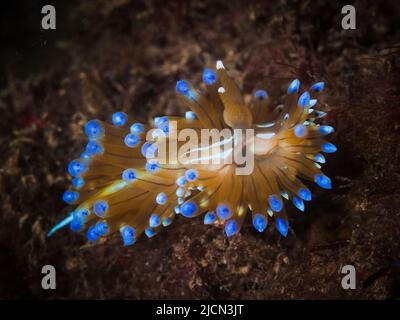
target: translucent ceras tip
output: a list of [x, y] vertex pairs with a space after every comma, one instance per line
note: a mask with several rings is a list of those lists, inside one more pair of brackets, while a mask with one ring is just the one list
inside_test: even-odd
[[327, 142], [325, 143], [324, 143], [322, 147], [322, 151], [326, 153], [333, 153], [337, 151], [337, 149], [335, 145], [331, 143]]
[[267, 227], [268, 222], [265, 216], [261, 214], [255, 214], [254, 218], [253, 219], [253, 225], [255, 229], [261, 233], [262, 232], [264, 232]]
[[298, 100], [298, 105], [303, 108], [308, 107], [310, 103], [310, 95], [308, 91], [305, 91], [300, 97]]
[[186, 112], [185, 113], [185, 118], [188, 120], [195, 120], [196, 118], [196, 116], [194, 112], [192, 111], [188, 111]]
[[100, 121], [96, 120], [89, 120], [85, 125], [85, 132], [89, 139], [92, 140], [96, 140], [101, 138], [104, 134], [104, 129]]
[[124, 142], [127, 147], [132, 148], [136, 147], [140, 142], [141, 140], [139, 136], [135, 133], [131, 133], [127, 135], [126, 135], [124, 139]]
[[206, 85], [212, 85], [216, 82], [217, 78], [217, 76], [214, 70], [206, 68], [203, 73], [203, 80]]
[[89, 241], [94, 242], [98, 241], [100, 237], [100, 236], [97, 232], [95, 227], [93, 226], [89, 228], [87, 232], [87, 237]]
[[70, 163], [68, 166], [68, 170], [69, 174], [73, 177], [79, 177], [79, 176], [87, 171], [88, 167], [84, 160], [80, 160], [78, 159], [70, 162]]
[[145, 231], [145, 233], [148, 238], [153, 238], [151, 237], [155, 236], [155, 231], [153, 229], [149, 228], [148, 227]]
[[222, 61], [220, 60], [219, 59], [216, 63], [216, 68], [217, 70], [221, 69], [225, 69], [225, 67]]
[[167, 197], [165, 193], [163, 192], [159, 193], [156, 197], [156, 200], [157, 204], [162, 205], [164, 205], [167, 201]]
[[228, 206], [224, 204], [221, 204], [217, 206], [217, 213], [218, 217], [222, 220], [226, 220], [229, 219], [232, 215], [232, 213], [229, 207], [230, 206]]
[[304, 204], [303, 200], [295, 196], [294, 195], [293, 199], [292, 199], [294, 204], [299, 210], [304, 212], [305, 207]]
[[112, 121], [115, 126], [124, 126], [126, 123], [127, 119], [127, 115], [123, 112], [117, 112], [112, 115]]
[[99, 200], [94, 203], [93, 208], [94, 213], [99, 217], [103, 218], [105, 217], [107, 212], [109, 208], [108, 202], [104, 200]]
[[135, 169], [129, 168], [127, 169], [125, 169], [122, 174], [122, 178], [125, 182], [130, 183], [135, 182], [133, 181], [137, 180], [137, 173]]
[[305, 137], [307, 133], [307, 128], [306, 126], [302, 124], [299, 124], [294, 127], [294, 132], [296, 137], [301, 138]]
[[130, 226], [124, 226], [120, 228], [120, 231], [123, 242], [125, 246], [129, 246], [135, 243], [136, 239], [136, 229]]
[[204, 217], [204, 224], [208, 225], [214, 223], [216, 221], [216, 217], [215, 213], [210, 211], [211, 212], [206, 213]]
[[184, 80], [179, 80], [176, 85], [176, 92], [179, 94], [185, 95], [189, 93], [190, 89], [190, 86], [188, 82]]
[[299, 197], [304, 200], [307, 201], [311, 201], [312, 199], [312, 195], [310, 191], [306, 188], [300, 188], [298, 192]]
[[71, 204], [75, 203], [78, 199], [79, 197], [79, 193], [75, 191], [72, 191], [68, 190], [64, 192], [63, 197], [63, 201], [67, 203], [67, 204]]
[[130, 130], [131, 133], [140, 134], [144, 132], [145, 128], [143, 124], [139, 123], [135, 123], [131, 125]]
[[234, 220], [230, 220], [226, 223], [225, 228], [225, 232], [228, 238], [238, 233], [239, 229], [237, 222]]
[[309, 102], [310, 108], [311, 108], [315, 106], [317, 104], [318, 100], [316, 99], [310, 99], [310, 104]]
[[186, 176], [187, 181], [192, 182], [196, 180], [197, 179], [199, 175], [197, 170], [193, 169], [188, 169], [185, 173], [185, 178]]
[[286, 237], [288, 233], [288, 224], [286, 220], [282, 218], [277, 218], [276, 222], [276, 226], [278, 230], [281, 234], [282, 236]]
[[325, 87], [325, 83], [323, 82], [320, 82], [316, 83], [311, 86], [311, 90], [313, 90], [317, 92], [319, 92], [323, 91], [324, 87]]
[[255, 97], [260, 100], [263, 100], [267, 98], [268, 96], [267, 92], [264, 90], [260, 90], [262, 89], [258, 90], [255, 93]]
[[188, 217], [188, 218], [192, 217], [197, 213], [198, 209], [198, 207], [196, 203], [192, 202], [187, 202], [183, 204], [180, 209], [181, 213], [184, 217]]
[[314, 157], [314, 159], [315, 161], [323, 164], [324, 163], [326, 163], [326, 161], [325, 157], [321, 154], [316, 154]]
[[185, 194], [185, 190], [183, 188], [179, 187], [178, 189], [177, 187], [176, 194], [178, 197], [183, 197]]
[[108, 233], [109, 229], [109, 227], [106, 221], [101, 221], [97, 222], [95, 226], [94, 225], [95, 230], [99, 236], [103, 237], [104, 236]]
[[331, 180], [330, 178], [322, 174], [318, 174], [316, 175], [315, 176], [315, 181], [321, 188], [328, 189], [332, 189]]
[[298, 92], [300, 86], [300, 82], [299, 79], [296, 79], [292, 81], [288, 88], [288, 93], [290, 94], [294, 94], [292, 93]]
[[282, 210], [283, 206], [282, 200], [276, 195], [270, 195], [269, 198], [269, 203], [272, 210], [276, 212], [280, 212]]
[[334, 132], [334, 128], [332, 126], [324, 125], [325, 126], [320, 126], [319, 128], [319, 132], [325, 135], [327, 135]]

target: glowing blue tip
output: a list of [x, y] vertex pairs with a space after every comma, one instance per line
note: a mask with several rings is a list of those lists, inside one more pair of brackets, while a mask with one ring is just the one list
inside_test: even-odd
[[177, 187], [176, 194], [178, 197], [183, 197], [185, 193], [185, 190], [183, 188], [179, 187], [178, 189]]
[[186, 176], [182, 176], [180, 177], [176, 180], [176, 184], [181, 187], [184, 187], [186, 185], [187, 181], [185, 177]]
[[300, 188], [298, 194], [300, 198], [306, 201], [311, 201], [312, 199], [312, 195], [310, 191], [311, 190], [309, 190], [305, 188]]
[[153, 229], [149, 228], [148, 227], [145, 231], [145, 233], [148, 238], [153, 238], [151, 237], [155, 236], [155, 231]]
[[180, 94], [185, 95], [189, 93], [190, 89], [190, 87], [187, 81], [183, 80], [181, 80], [177, 82], [176, 87], [176, 92]]
[[104, 236], [108, 233], [109, 229], [109, 227], [106, 221], [100, 221], [96, 223], [95, 228], [96, 231], [99, 236]]
[[157, 161], [153, 159], [153, 160], [151, 159], [147, 162], [145, 167], [148, 172], [152, 173], [156, 173], [160, 168], [160, 167]]
[[315, 181], [321, 188], [328, 189], [332, 189], [331, 180], [330, 178], [322, 174], [317, 174], [315, 177]]
[[206, 68], [203, 73], [203, 80], [206, 85], [212, 85], [216, 82], [217, 78], [217, 76], [214, 70]]
[[321, 154], [316, 154], [314, 157], [314, 159], [315, 161], [323, 164], [324, 163], [326, 163], [326, 161], [325, 157]]
[[130, 226], [123, 226], [122, 228], [121, 226], [120, 232], [125, 246], [129, 246], [135, 243], [136, 239], [136, 232], [134, 228]]
[[299, 210], [304, 212], [305, 208], [303, 200], [295, 196], [294, 195], [293, 200], [292, 198], [294, 204]]
[[227, 222], [225, 226], [225, 232], [228, 238], [238, 233], [238, 229], [239, 230], [237, 222], [235, 220], [231, 220]]
[[292, 81], [288, 88], [288, 93], [290, 94], [294, 94], [292, 93], [298, 92], [300, 85], [300, 81], [297, 79], [296, 79]]
[[94, 242], [98, 241], [100, 237], [100, 236], [97, 232], [95, 228], [95, 226], [94, 228], [93, 226], [89, 228], [87, 232], [87, 237], [89, 241]]
[[308, 107], [310, 103], [310, 96], [309, 92], [305, 91], [300, 97], [298, 100], [298, 105], [303, 108]]
[[136, 134], [140, 134], [144, 132], [145, 128], [143, 124], [139, 123], [136, 123], [132, 124], [130, 128], [130, 132]]
[[333, 132], [334, 132], [334, 128], [330, 126], [320, 126], [319, 128], [319, 132], [325, 135], [327, 135]]
[[277, 196], [275, 195], [270, 195], [269, 198], [269, 203], [272, 210], [276, 212], [280, 212], [282, 210], [283, 206], [282, 200]]
[[164, 127], [162, 126], [168, 125], [169, 121], [169, 120], [168, 116], [162, 116], [160, 117], [155, 117], [154, 122], [155, 126], [159, 128]]
[[97, 120], [91, 120], [87, 122], [85, 126], [85, 132], [89, 139], [92, 140], [96, 140], [101, 138], [104, 134], [104, 129], [101, 123]]
[[72, 160], [68, 166], [68, 171], [71, 176], [75, 177], [79, 177], [79, 176], [87, 171], [88, 167], [84, 162], [85, 161], [77, 160]]
[[136, 147], [140, 142], [141, 141], [140, 137], [136, 134], [135, 133], [131, 133], [127, 135], [126, 135], [124, 139], [124, 142], [127, 147], [132, 148]]
[[161, 220], [159, 216], [156, 214], [154, 213], [150, 216], [149, 221], [149, 226], [153, 228], [157, 227], [161, 224]]
[[112, 115], [112, 121], [115, 126], [122, 126], [126, 124], [127, 119], [127, 115], [125, 113], [121, 112], [117, 112]]
[[102, 145], [96, 141], [89, 141], [89, 142], [86, 147], [86, 153], [91, 156], [93, 155], [102, 154], [104, 151], [104, 149]]
[[84, 222], [82, 220], [74, 218], [71, 222], [70, 225], [70, 229], [74, 232], [79, 232], [83, 230], [84, 228]]
[[107, 212], [109, 208], [108, 202], [104, 200], [99, 200], [95, 202], [93, 206], [93, 210], [96, 215], [102, 218], [105, 217]]
[[214, 223], [216, 220], [216, 214], [215, 216], [214, 212], [208, 212], [204, 217], [204, 224], [208, 225]]
[[141, 150], [141, 152], [144, 157], [149, 158], [154, 158], [157, 151], [157, 146], [154, 144], [148, 143], [150, 142], [146, 142], [142, 145]]
[[196, 118], [196, 116], [194, 112], [192, 111], [188, 111], [186, 112], [185, 113], [185, 118], [189, 120], [195, 120]]
[[288, 225], [287, 221], [282, 218], [277, 218], [276, 225], [276, 226], [278, 230], [281, 234], [282, 236], [286, 237], [288, 233]]
[[165, 193], [163, 192], [159, 193], [156, 197], [156, 200], [157, 204], [162, 205], [164, 205], [167, 201], [167, 197]]
[[322, 151], [326, 153], [333, 153], [337, 151], [337, 147], [334, 144], [327, 142], [325, 143], [324, 143], [322, 147]]
[[185, 176], [188, 181], [191, 182], [195, 181], [198, 177], [199, 175], [197, 170], [193, 169], [190, 169], [185, 172]]
[[137, 173], [135, 169], [129, 168], [125, 170], [124, 170], [122, 174], [122, 178], [125, 182], [130, 183], [135, 181], [136, 179], [137, 181]]
[[324, 87], [325, 87], [325, 83], [323, 82], [320, 82], [316, 83], [311, 86], [311, 90], [313, 90], [317, 92], [319, 92], [323, 91]]
[[163, 226], [165, 227], [169, 226], [172, 222], [173, 221], [169, 218], [165, 218], [162, 223]]
[[260, 100], [263, 100], [267, 98], [268, 96], [267, 92], [264, 90], [257, 90], [255, 93], [255, 97]]
[[177, 206], [175, 206], [174, 210], [176, 214], [180, 214], [180, 208], [178, 204]]
[[194, 216], [197, 212], [198, 211], [198, 207], [196, 203], [192, 202], [187, 202], [183, 204], [180, 209], [182, 215], [189, 218]]
[[231, 217], [232, 213], [230, 209], [227, 205], [223, 204], [221, 204], [217, 206], [217, 214], [220, 219], [225, 220], [229, 219]]
[[72, 184], [74, 188], [78, 190], [84, 186], [85, 182], [85, 180], [81, 177], [77, 177], [72, 179]]
[[67, 204], [71, 204], [75, 203], [78, 199], [79, 197], [79, 193], [75, 191], [72, 191], [68, 190], [64, 192], [63, 197], [63, 201], [67, 203]]
[[255, 229], [261, 233], [262, 232], [264, 232], [267, 227], [268, 222], [265, 216], [261, 214], [255, 214], [254, 218], [253, 219], [253, 225]]
[[90, 158], [90, 154], [89, 154], [85, 151], [79, 156], [84, 159], [89, 159]]
[[306, 135], [307, 131], [307, 130], [306, 126], [302, 124], [299, 124], [294, 127], [294, 132], [296, 136], [296, 137], [301, 138], [302, 138]]

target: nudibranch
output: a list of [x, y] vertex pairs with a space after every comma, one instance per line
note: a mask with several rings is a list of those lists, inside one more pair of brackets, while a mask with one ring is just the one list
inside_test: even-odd
[[[205, 95], [196, 90], [185, 80], [177, 81], [176, 88], [179, 100], [190, 109], [184, 116], [159, 116], [147, 124], [136, 121], [123, 112], [112, 114], [112, 124], [97, 120], [90, 120], [84, 127], [89, 140], [84, 152], [69, 164], [68, 171], [72, 178], [72, 185], [63, 195], [63, 200], [74, 207], [73, 211], [50, 231], [49, 235], [68, 224], [72, 231], [85, 231], [89, 242], [95, 242], [118, 231], [125, 246], [132, 245], [142, 233], [152, 237], [171, 224], [178, 214], [188, 218], [204, 215], [204, 224], [222, 225], [228, 238], [238, 233], [247, 213], [251, 213], [254, 229], [263, 233], [271, 222], [283, 237], [287, 236], [289, 228], [284, 201], [291, 201], [298, 210], [305, 211], [305, 202], [312, 200], [312, 193], [302, 182], [309, 180], [326, 189], [331, 189], [331, 179], [321, 172], [321, 165], [326, 161], [322, 153], [336, 152], [336, 147], [324, 138], [335, 130], [330, 126], [317, 124], [319, 118], [325, 117], [326, 113], [316, 110], [317, 99], [310, 96], [310, 92], [317, 96], [324, 88], [324, 82], [314, 83], [308, 91], [300, 92], [300, 82], [297, 78], [289, 84], [283, 104], [273, 107], [265, 90], [257, 90], [252, 99], [245, 99], [236, 83], [229, 75], [222, 62], [218, 61], [215, 69], [204, 69], [203, 81], [208, 91]], [[217, 134], [200, 140], [194, 138], [189, 146], [187, 138], [204, 136], [204, 132]], [[181, 150], [177, 157], [174, 150]]]

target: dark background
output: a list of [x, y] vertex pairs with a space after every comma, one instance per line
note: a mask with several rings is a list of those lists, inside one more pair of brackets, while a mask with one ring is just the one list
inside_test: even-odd
[[[34, 298], [59, 299], [116, 298], [147, 298], [260, 299], [279, 298], [400, 299], [400, 196], [399, 143], [400, 121], [399, 61], [400, 41], [398, 1], [358, 1], [347, 3], [327, 1], [161, 1], [98, 0], [94, 1], [7, 1], [1, 11], [0, 145], [0, 299]], [[110, 119], [112, 112], [120, 110], [136, 115], [144, 121], [157, 114], [179, 114], [185, 110], [177, 102], [174, 90], [176, 80], [184, 78], [200, 86], [203, 67], [212, 65], [221, 58], [248, 94], [259, 88], [266, 88], [276, 104], [280, 101], [290, 81], [297, 76], [306, 86], [320, 79], [328, 84], [321, 103], [329, 115], [323, 122], [336, 127], [332, 140], [338, 147], [338, 153], [329, 156], [324, 172], [333, 179], [334, 189], [329, 191], [312, 187], [315, 200], [308, 205], [304, 215], [289, 207], [291, 232], [286, 240], [271, 229], [261, 236], [246, 222], [240, 235], [228, 240], [220, 229], [203, 225], [201, 218], [186, 220], [180, 217], [169, 228], [153, 239], [141, 238], [135, 246], [124, 249], [117, 234], [98, 246], [88, 246], [84, 237], [65, 230], [48, 239], [45, 233], [68, 212], [60, 198], [68, 183], [67, 164], [79, 154], [85, 143], [82, 126], [90, 118]], [[41, 6], [52, 3], [57, 9], [57, 30], [41, 30]], [[357, 11], [357, 30], [341, 30], [341, 9], [344, 4], [353, 4]], [[57, 272], [57, 290], [41, 290], [41, 267], [47, 264], [55, 265]], [[348, 264], [355, 265], [357, 272], [357, 290], [341, 289], [341, 267]]]

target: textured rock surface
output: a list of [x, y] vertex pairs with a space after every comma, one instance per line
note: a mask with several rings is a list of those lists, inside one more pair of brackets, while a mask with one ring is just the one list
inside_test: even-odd
[[[341, 31], [341, 5], [314, 1], [299, 1], [289, 6], [284, 0], [267, 5], [245, 1], [232, 1], [230, 6], [210, 1], [176, 2], [152, 1], [146, 2], [113, 1], [75, 2], [59, 11], [60, 21], [54, 34], [47, 40], [47, 34], [31, 34], [26, 48], [5, 52], [7, 78], [0, 98], [0, 204], [0, 298], [233, 298], [256, 299], [281, 298], [399, 298], [400, 224], [400, 149], [399, 31], [394, 24], [400, 13], [395, 0], [378, 6], [374, 1], [356, 1], [358, 29], [351, 31]], [[322, 99], [324, 108], [330, 114], [324, 122], [338, 128], [331, 138], [340, 150], [329, 158], [325, 171], [333, 180], [334, 190], [326, 191], [313, 187], [314, 200], [303, 215], [293, 209], [289, 210], [292, 231], [287, 239], [281, 239], [273, 229], [260, 236], [246, 221], [242, 234], [228, 241], [220, 228], [204, 226], [201, 218], [186, 220], [181, 217], [153, 240], [143, 237], [132, 248], [123, 248], [117, 235], [100, 244], [88, 247], [83, 236], [65, 230], [48, 239], [44, 234], [68, 212], [60, 198], [68, 182], [66, 166], [84, 146], [83, 124], [91, 118], [109, 119], [113, 111], [122, 110], [146, 120], [157, 114], [177, 114], [185, 110], [178, 105], [174, 90], [175, 81], [182, 77], [200, 86], [202, 68], [221, 58], [249, 94], [264, 86], [277, 104], [290, 80], [298, 76], [306, 86], [317, 80], [326, 81], [327, 87]], [[50, 292], [41, 289], [41, 266], [52, 263], [57, 269], [57, 290]], [[357, 269], [357, 290], [348, 291], [341, 289], [341, 266], [352, 263]]]

